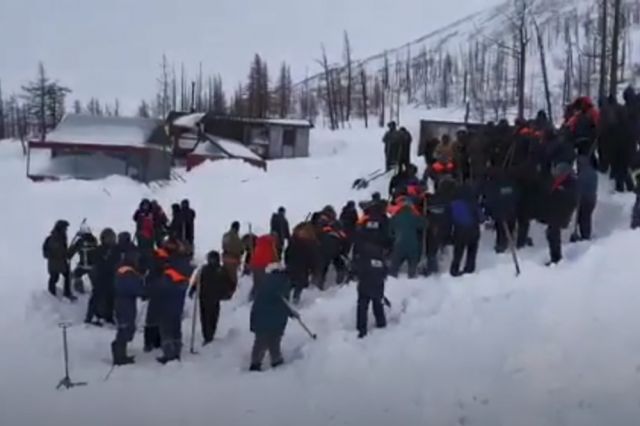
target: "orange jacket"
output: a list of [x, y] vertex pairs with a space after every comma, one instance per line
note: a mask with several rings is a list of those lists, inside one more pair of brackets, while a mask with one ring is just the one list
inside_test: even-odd
[[251, 258], [250, 267], [255, 268], [262, 269], [267, 267], [270, 264], [278, 261], [275, 237], [269, 234], [257, 237], [256, 245]]

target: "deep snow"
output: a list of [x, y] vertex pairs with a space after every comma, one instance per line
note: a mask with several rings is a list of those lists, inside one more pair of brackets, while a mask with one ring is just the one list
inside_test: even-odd
[[[550, 269], [541, 266], [547, 256], [541, 226], [534, 226], [535, 247], [521, 253], [523, 275], [516, 280], [509, 255], [496, 256], [490, 251], [493, 234], [485, 231], [478, 273], [473, 277], [389, 280], [386, 293], [393, 303], [389, 328], [360, 341], [355, 334], [355, 286], [303, 294], [302, 316], [321, 338], [312, 342], [295, 323], [290, 323], [283, 345], [287, 366], [257, 375], [246, 372], [252, 336], [248, 329], [249, 305], [245, 302], [249, 284], [243, 280], [235, 299], [223, 306], [217, 341], [196, 355], [185, 353], [183, 363], [160, 367], [151, 354], [142, 354], [140, 334], [131, 346], [139, 364], [117, 369], [106, 383], [104, 378], [110, 367], [108, 346], [114, 331], [81, 326], [86, 300], [73, 304], [51, 299], [46, 292], [46, 273], [39, 246], [57, 218], [67, 218], [74, 229], [85, 216], [96, 232], [106, 225], [122, 230], [132, 229], [131, 215], [142, 197], [155, 197], [168, 209], [170, 203], [188, 197], [199, 214], [196, 225], [198, 257], [220, 245], [221, 236], [233, 219], [264, 233], [271, 211], [286, 205], [291, 222], [302, 220], [309, 212], [330, 203], [339, 208], [345, 202], [385, 188], [386, 182], [377, 182], [367, 193], [350, 190], [353, 179], [382, 165], [380, 130], [355, 128], [334, 133], [312, 130], [312, 159], [271, 161], [268, 173], [234, 160], [201, 166], [186, 176], [188, 182], [149, 188], [119, 177], [90, 182], [30, 183], [24, 176], [24, 161], [18, 144], [0, 143], [0, 181], [3, 188], [3, 237], [0, 243], [0, 334], [3, 338], [0, 360], [0, 425], [205, 425], [488, 425], [633, 425], [640, 414], [640, 343], [636, 329], [640, 291], [637, 281], [640, 265], [633, 258], [640, 235], [627, 229], [632, 195], [610, 195], [608, 182], [602, 182], [601, 200], [596, 213], [596, 241], [565, 246], [566, 263]], [[63, 374], [59, 322], [64, 319], [79, 324], [70, 330], [73, 379], [89, 381], [89, 386], [65, 392], [53, 390]], [[190, 321], [184, 320], [185, 342], [189, 337]]]

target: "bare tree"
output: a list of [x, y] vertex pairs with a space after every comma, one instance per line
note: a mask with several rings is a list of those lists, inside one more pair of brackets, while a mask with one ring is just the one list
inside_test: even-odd
[[148, 104], [144, 99], [139, 105], [137, 113], [138, 117], [145, 118], [149, 118], [150, 116], [150, 109]]
[[337, 122], [337, 115], [334, 109], [335, 105], [333, 100], [332, 79], [331, 71], [329, 66], [325, 48], [322, 44], [322, 65], [324, 70], [326, 85], [326, 101], [330, 123], [330, 128], [335, 131], [338, 127]]
[[622, 0], [614, 0], [613, 32], [612, 37], [611, 58], [609, 88], [609, 96], [613, 97], [617, 96], [618, 74], [619, 65], [618, 61], [620, 41], [621, 13], [621, 8]]
[[346, 103], [345, 120], [350, 121], [352, 106], [352, 89], [353, 79], [352, 56], [351, 46], [347, 30], [344, 33], [344, 59], [346, 63], [347, 75], [345, 102]]
[[599, 80], [598, 93], [599, 99], [603, 99], [606, 93], [607, 75], [607, 57], [608, 35], [608, 0], [601, 0], [600, 32], [600, 63]]
[[535, 18], [532, 18], [536, 34], [541, 64], [546, 103], [547, 107], [547, 113], [549, 121], [553, 123], [553, 114], [550, 91], [545, 53], [545, 49], [542, 37], [539, 26]]
[[365, 124], [365, 128], [368, 128], [368, 104], [367, 81], [367, 76], [365, 70], [362, 65], [360, 68], [360, 78], [362, 93], [361, 91], [362, 107], [363, 115]]

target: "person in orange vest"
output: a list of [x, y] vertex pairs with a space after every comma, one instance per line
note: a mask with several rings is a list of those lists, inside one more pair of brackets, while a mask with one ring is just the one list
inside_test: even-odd
[[257, 238], [255, 247], [252, 255], [250, 264], [253, 278], [253, 285], [249, 296], [250, 300], [254, 299], [256, 290], [261, 284], [265, 276], [265, 270], [267, 266], [273, 263], [278, 262], [279, 258], [277, 248], [277, 236], [273, 234], [266, 234]]
[[144, 277], [137, 271], [138, 260], [138, 256], [136, 252], [129, 252], [116, 272], [115, 287], [115, 316], [117, 329], [115, 339], [111, 344], [111, 348], [113, 360], [113, 364], [117, 366], [131, 364], [135, 362], [134, 358], [127, 355], [127, 344], [133, 340], [136, 328], [137, 306], [137, 299], [145, 296], [144, 287]]
[[179, 268], [170, 263], [166, 265], [159, 283], [159, 289], [161, 300], [162, 312], [160, 320], [160, 332], [162, 343], [163, 355], [157, 359], [159, 363], [164, 364], [176, 360], [180, 361], [182, 345], [182, 338], [181, 325], [184, 308], [185, 298], [189, 283], [189, 277], [192, 271], [183, 267]]
[[433, 181], [436, 191], [441, 182], [446, 179], [452, 180], [456, 180], [456, 176], [457, 170], [454, 162], [450, 160], [445, 160], [438, 158], [425, 172], [424, 182], [426, 183], [429, 178]]
[[165, 269], [169, 263], [170, 257], [169, 251], [164, 248], [159, 248], [155, 250], [146, 279], [148, 302], [145, 321], [144, 334], [144, 352], [151, 352], [152, 350], [161, 348], [160, 324], [162, 313], [162, 305], [161, 282], [163, 275]]
[[320, 246], [320, 265], [318, 274], [316, 278], [316, 284], [322, 290], [324, 290], [328, 271], [332, 263], [336, 272], [336, 284], [342, 285], [347, 277], [347, 265], [345, 261], [349, 244], [346, 233], [343, 230], [340, 222], [336, 220], [334, 215], [321, 227], [319, 236]]

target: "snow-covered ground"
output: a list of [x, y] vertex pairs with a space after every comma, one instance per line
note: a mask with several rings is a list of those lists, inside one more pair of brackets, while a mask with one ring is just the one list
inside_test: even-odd
[[[197, 257], [220, 246], [221, 236], [233, 219], [260, 232], [266, 231], [270, 213], [284, 204], [292, 223], [303, 219], [308, 213], [330, 203], [339, 208], [346, 201], [370, 196], [350, 190], [353, 179], [382, 165], [381, 130], [355, 128], [334, 133], [313, 130], [311, 159], [272, 161], [267, 173], [238, 161], [208, 163], [186, 175], [188, 181], [163, 188], [151, 188], [117, 177], [91, 182], [32, 183], [24, 177], [24, 162], [19, 145], [0, 142], [0, 181], [3, 197], [3, 234], [0, 243], [0, 425], [266, 425], [507, 425], [632, 425], [640, 415], [640, 340], [637, 333], [640, 263], [633, 262], [640, 235], [627, 229], [632, 196], [611, 195], [605, 181], [596, 215], [596, 241], [565, 246], [566, 263], [550, 269], [541, 266], [547, 255], [541, 226], [534, 227], [535, 247], [521, 253], [523, 275], [516, 280], [509, 255], [497, 256], [491, 252], [493, 234], [485, 232], [478, 274], [469, 277], [389, 280], [386, 293], [392, 302], [389, 328], [358, 341], [355, 331], [356, 286], [304, 293], [302, 316], [320, 337], [312, 342], [295, 323], [290, 323], [282, 346], [288, 363], [280, 369], [255, 375], [247, 372], [252, 335], [249, 331], [248, 281], [241, 281], [239, 294], [223, 306], [217, 341], [196, 355], [184, 354], [182, 363], [160, 367], [152, 354], [142, 354], [140, 334], [130, 348], [139, 363], [117, 369], [108, 381], [103, 380], [110, 367], [109, 345], [114, 331], [82, 326], [86, 299], [75, 304], [51, 299], [46, 292], [46, 273], [39, 247], [57, 218], [69, 219], [72, 231], [85, 216], [96, 232], [108, 225], [120, 230], [132, 230], [131, 214], [143, 196], [158, 199], [167, 209], [172, 202], [188, 197], [199, 215], [196, 223]], [[70, 331], [72, 379], [89, 381], [89, 386], [66, 391], [53, 390], [63, 374], [59, 321], [77, 323]], [[369, 190], [384, 190], [387, 183], [381, 180]], [[185, 341], [189, 336], [190, 321], [184, 321]], [[417, 136], [417, 126], [408, 128]]]

